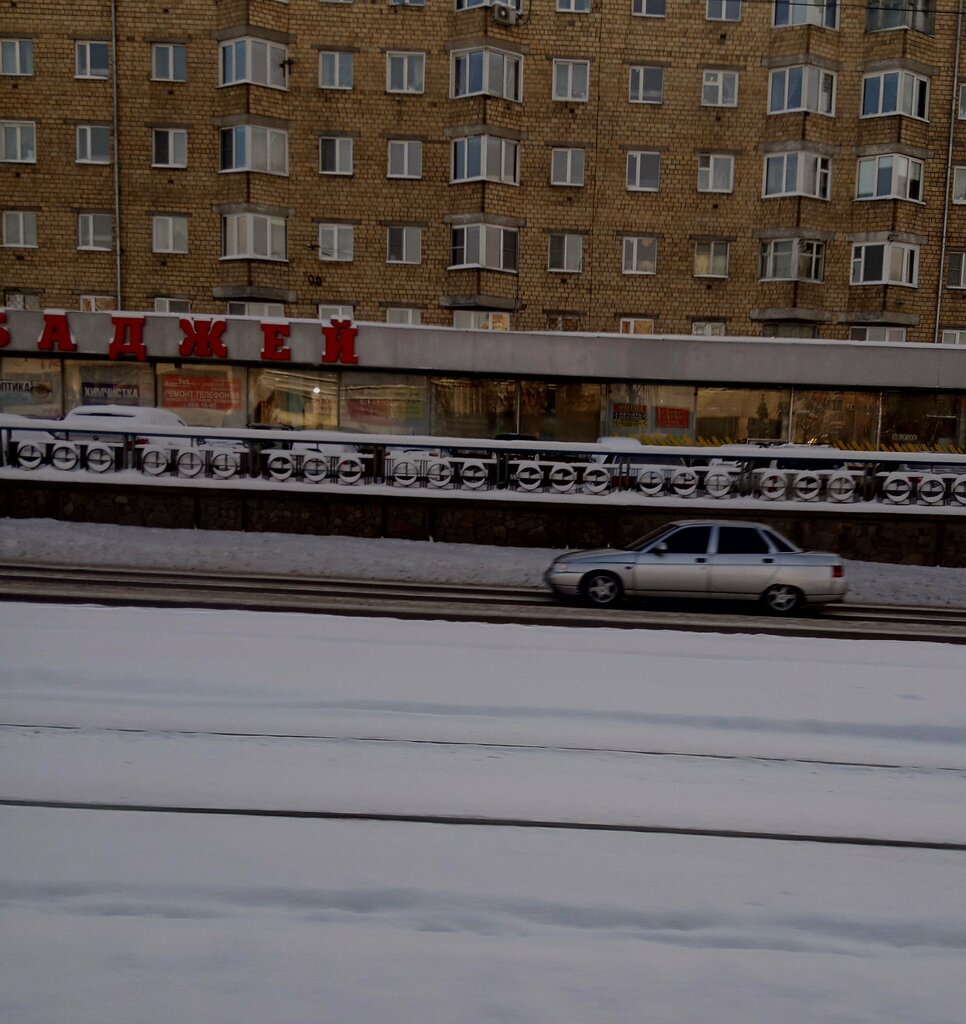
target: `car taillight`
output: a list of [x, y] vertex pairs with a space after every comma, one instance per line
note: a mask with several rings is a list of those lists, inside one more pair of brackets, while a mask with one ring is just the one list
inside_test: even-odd
[[840, 564], [832, 566], [832, 579], [844, 578], [845, 573], [844, 570], [844, 566]]

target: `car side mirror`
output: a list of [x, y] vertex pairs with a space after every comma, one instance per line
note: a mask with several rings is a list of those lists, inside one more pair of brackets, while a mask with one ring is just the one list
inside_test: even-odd
[[660, 542], [652, 549], [655, 554], [661, 555], [667, 553], [668, 547], [666, 542]]

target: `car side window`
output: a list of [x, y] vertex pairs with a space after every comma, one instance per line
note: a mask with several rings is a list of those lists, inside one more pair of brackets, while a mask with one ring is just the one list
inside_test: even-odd
[[692, 554], [703, 554], [707, 552], [710, 536], [710, 527], [705, 526], [697, 527], [684, 527], [665, 539], [664, 543], [669, 553]]
[[718, 543], [717, 550], [719, 554], [764, 554], [769, 552], [769, 546], [758, 530], [745, 527], [721, 526], [718, 532]]

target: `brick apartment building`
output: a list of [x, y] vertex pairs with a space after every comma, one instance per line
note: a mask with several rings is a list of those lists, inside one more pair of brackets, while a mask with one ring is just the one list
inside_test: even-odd
[[473, 0], [218, 0], [13, 1], [0, 17], [0, 296], [7, 307], [249, 313], [547, 331], [756, 335], [966, 342], [966, 93], [959, 74], [962, 13], [929, 0], [873, 0], [872, 7], [829, 0], [524, 0], [519, 8]]

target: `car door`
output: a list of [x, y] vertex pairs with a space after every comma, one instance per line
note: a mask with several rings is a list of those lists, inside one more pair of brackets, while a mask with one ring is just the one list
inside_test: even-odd
[[704, 597], [708, 591], [708, 551], [711, 529], [708, 525], [681, 526], [654, 541], [638, 554], [632, 575], [634, 593], [648, 595], [674, 597]]
[[742, 599], [757, 598], [772, 581], [777, 571], [777, 557], [762, 532], [752, 526], [732, 525], [719, 525], [716, 530], [717, 537], [715, 552], [709, 556], [709, 594], [715, 597]]

